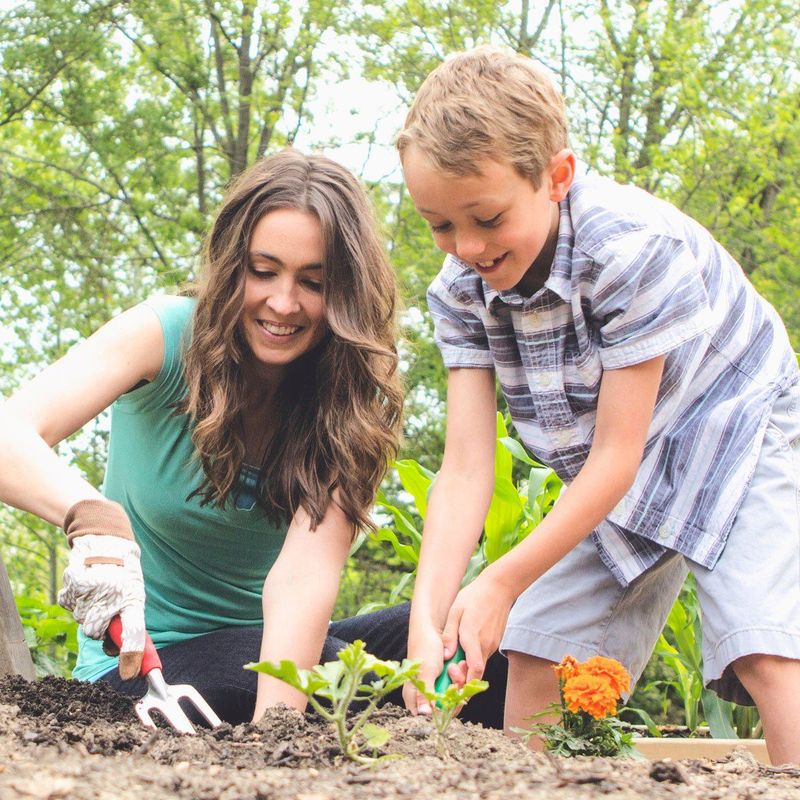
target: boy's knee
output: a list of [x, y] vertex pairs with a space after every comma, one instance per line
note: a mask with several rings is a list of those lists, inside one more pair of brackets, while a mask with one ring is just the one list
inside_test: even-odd
[[[559, 689], [557, 677], [553, 669], [554, 662], [516, 651], [507, 651], [509, 673], [505, 711], [505, 730], [508, 735], [515, 735], [515, 729], [528, 729], [532, 721], [547, 722], [556, 721], [558, 715], [551, 717], [539, 717], [550, 705], [559, 702]], [[541, 749], [541, 743], [532, 739], [529, 743], [536, 749]]]
[[779, 682], [784, 678], [794, 680], [800, 672], [800, 661], [781, 656], [759, 653], [755, 653], [741, 657], [732, 663], [732, 667], [739, 680], [752, 695], [754, 689]]
[[548, 694], [558, 690], [558, 680], [553, 669], [555, 662], [517, 651], [507, 651], [509, 682], [526, 692], [532, 691], [536, 693], [544, 692]]

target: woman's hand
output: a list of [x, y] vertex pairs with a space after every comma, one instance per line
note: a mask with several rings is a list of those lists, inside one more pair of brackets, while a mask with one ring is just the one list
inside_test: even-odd
[[126, 681], [139, 675], [145, 642], [145, 629], [144, 612], [145, 596], [139, 548], [134, 541], [111, 535], [86, 535], [75, 540], [63, 578], [63, 585], [58, 596], [58, 603], [72, 612], [75, 620], [81, 624], [86, 635], [94, 639], [103, 639], [111, 619], [119, 613], [122, 623], [122, 636], [119, 666], [120, 677]]
[[63, 577], [63, 586], [57, 599], [83, 626], [84, 633], [90, 638], [103, 639], [112, 618], [119, 613], [122, 624], [122, 640], [119, 652], [113, 644], [107, 652], [120, 655], [119, 672], [124, 681], [139, 675], [146, 637], [144, 615], [145, 592], [140, 561], [140, 550], [135, 541], [129, 518], [122, 507], [117, 503], [102, 498], [82, 500], [72, 506], [66, 515], [63, 526], [71, 546], [70, 559]]

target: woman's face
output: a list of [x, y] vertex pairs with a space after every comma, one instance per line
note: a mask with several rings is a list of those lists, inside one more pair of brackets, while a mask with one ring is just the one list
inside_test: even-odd
[[256, 225], [249, 244], [249, 253], [242, 318], [242, 327], [255, 360], [272, 377], [281, 376], [286, 366], [321, 342], [327, 330], [322, 293], [324, 249], [322, 231], [318, 219], [308, 212], [295, 209], [276, 209], [263, 216]]

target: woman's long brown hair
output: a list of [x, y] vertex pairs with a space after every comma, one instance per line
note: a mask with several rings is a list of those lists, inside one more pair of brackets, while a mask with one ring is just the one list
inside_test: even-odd
[[290, 208], [309, 212], [320, 221], [324, 244], [322, 288], [328, 334], [321, 344], [291, 363], [277, 391], [279, 422], [260, 466], [260, 504], [273, 520], [288, 520], [301, 506], [310, 516], [313, 529], [321, 522], [333, 494], [355, 529], [374, 527], [368, 513], [389, 460], [397, 453], [401, 421], [402, 393], [397, 369], [396, 326], [397, 287], [368, 198], [353, 174], [328, 158], [287, 150], [256, 163], [231, 184], [205, 243], [191, 341], [185, 353], [185, 377], [189, 392], [177, 410], [190, 415], [195, 422], [192, 438], [203, 469], [203, 481], [195, 491], [204, 501], [224, 506], [232, 497], [245, 456], [241, 416], [244, 412], [245, 385], [243, 366], [250, 352], [240, 325], [252, 232], [259, 219], [274, 209]]

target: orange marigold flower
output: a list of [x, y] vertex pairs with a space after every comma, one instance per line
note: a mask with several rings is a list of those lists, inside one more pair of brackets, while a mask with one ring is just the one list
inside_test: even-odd
[[573, 713], [584, 711], [596, 719], [601, 719], [615, 713], [616, 709], [618, 696], [614, 688], [605, 677], [586, 674], [578, 674], [567, 680], [564, 685], [562, 690], [564, 701], [568, 709]]
[[558, 665], [554, 665], [553, 668], [557, 675], [560, 681], [565, 681], [574, 676], [578, 672], [579, 662], [573, 657], [567, 654]]
[[604, 678], [608, 681], [616, 693], [618, 699], [623, 694], [621, 693], [630, 691], [630, 676], [624, 667], [616, 660], [600, 656], [594, 656], [581, 664], [578, 671], [579, 674], [591, 675]]

